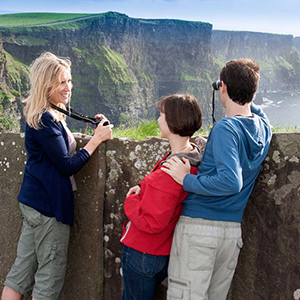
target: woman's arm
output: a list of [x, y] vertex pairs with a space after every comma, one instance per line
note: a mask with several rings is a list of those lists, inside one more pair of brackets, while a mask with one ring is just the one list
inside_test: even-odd
[[214, 128], [215, 131], [210, 142], [213, 143], [212, 150], [213, 151], [212, 155], [214, 159], [215, 165], [214, 167], [215, 171], [212, 175], [206, 175], [200, 174], [196, 175], [188, 174], [184, 169], [184, 164], [181, 160], [171, 161], [170, 170], [162, 169], [180, 183], [182, 183], [185, 191], [207, 196], [230, 195], [237, 193], [242, 189], [243, 178], [242, 177], [242, 170], [240, 163], [238, 152], [238, 136], [230, 126], [226, 124], [216, 124], [217, 128]]
[[103, 130], [103, 126], [99, 124], [95, 130], [95, 134], [84, 148], [77, 152], [74, 156], [70, 157], [69, 155], [67, 146], [64, 138], [62, 134], [61, 128], [57, 122], [53, 120], [52, 115], [46, 112], [42, 118], [42, 125], [41, 129], [37, 130], [33, 130], [33, 134], [35, 139], [42, 149], [45, 154], [48, 158], [55, 166], [60, 172], [66, 176], [70, 176], [74, 174], [79, 171], [82, 166], [89, 160], [90, 156], [95, 150], [100, 143], [110, 136], [111, 132], [111, 127]]
[[127, 197], [124, 204], [124, 210], [126, 215], [133, 224], [135, 226], [141, 231], [149, 233], [159, 233], [165, 229], [174, 215], [174, 212], [183, 199], [186, 193], [184, 192], [182, 187], [174, 181], [171, 177], [159, 170], [149, 175], [151, 178], [145, 182], [141, 181], [141, 190], [140, 194], [132, 194]]

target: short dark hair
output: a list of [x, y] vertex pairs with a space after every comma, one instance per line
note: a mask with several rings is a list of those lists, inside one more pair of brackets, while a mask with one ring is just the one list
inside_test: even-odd
[[227, 88], [227, 92], [232, 101], [236, 102], [241, 105], [243, 105], [252, 101], [255, 93], [257, 90], [260, 76], [259, 74], [260, 68], [257, 62], [253, 60], [249, 59], [241, 59], [237, 60], [232, 60], [226, 63], [222, 70], [220, 74], [220, 80], [226, 84]]
[[195, 132], [201, 128], [202, 124], [202, 114], [199, 103], [195, 97], [191, 95], [187, 94], [175, 94], [164, 97], [157, 102], [157, 106], [161, 112], [165, 114], [167, 124], [169, 128], [172, 133], [177, 134], [181, 136], [187, 136], [191, 137]]

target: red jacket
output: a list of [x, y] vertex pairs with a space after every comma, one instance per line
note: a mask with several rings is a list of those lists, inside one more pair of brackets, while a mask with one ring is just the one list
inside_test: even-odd
[[[183, 190], [183, 186], [177, 183], [167, 174], [161, 170], [161, 163], [169, 157], [168, 153], [164, 158], [157, 163], [151, 173], [144, 178], [140, 183], [140, 194], [132, 194], [124, 201], [124, 211], [129, 220], [124, 224], [121, 242], [125, 245], [141, 252], [154, 255], [169, 255], [171, 247], [174, 230], [183, 208], [182, 202], [188, 193]], [[196, 147], [189, 153], [180, 153], [176, 156], [182, 157], [183, 156], [190, 160], [192, 165], [191, 170], [192, 175], [197, 173], [197, 165], [199, 165], [201, 156], [199, 151]]]

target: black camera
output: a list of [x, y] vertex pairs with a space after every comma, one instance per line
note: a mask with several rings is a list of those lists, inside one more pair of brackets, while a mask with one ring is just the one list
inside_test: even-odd
[[221, 81], [219, 80], [221, 79], [219, 79], [215, 80], [212, 84], [212, 86], [214, 90], [219, 90], [222, 85]]
[[[89, 118], [94, 121], [93, 124], [96, 128], [97, 126], [103, 119], [104, 118], [102, 118]], [[103, 126], [106, 126], [110, 124], [109, 121], [105, 121], [103, 124]]]

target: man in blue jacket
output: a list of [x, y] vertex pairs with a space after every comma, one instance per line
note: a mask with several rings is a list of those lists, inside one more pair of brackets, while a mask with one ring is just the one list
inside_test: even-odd
[[226, 110], [226, 117], [215, 124], [211, 130], [197, 175], [189, 174], [190, 165], [188, 161], [175, 158], [170, 162], [169, 168], [164, 168], [165, 172], [172, 176], [174, 180], [183, 185], [184, 189], [189, 192], [184, 202], [184, 207], [182, 215], [176, 227], [172, 247], [169, 268], [168, 300], [179, 299], [204, 300], [225, 300], [233, 277], [242, 243], [241, 230], [241, 222], [246, 205], [260, 170], [261, 165], [267, 154], [271, 138], [271, 131], [269, 121], [261, 109], [251, 102], [258, 87], [259, 77], [259, 66], [255, 61], [248, 59], [228, 61], [220, 73], [220, 94], [221, 100]]

